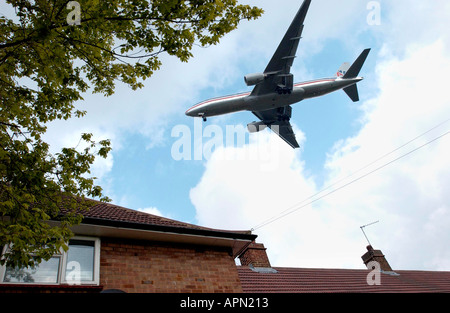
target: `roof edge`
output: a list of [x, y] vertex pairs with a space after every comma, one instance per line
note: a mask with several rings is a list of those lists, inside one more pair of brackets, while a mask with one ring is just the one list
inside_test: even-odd
[[222, 238], [228, 239], [247, 240], [252, 241], [256, 239], [257, 235], [251, 233], [251, 231], [232, 231], [208, 229], [192, 228], [162, 225], [148, 224], [133, 222], [102, 219], [98, 218], [84, 217], [81, 223], [83, 224], [124, 228], [142, 230], [163, 232], [180, 234], [193, 235]]

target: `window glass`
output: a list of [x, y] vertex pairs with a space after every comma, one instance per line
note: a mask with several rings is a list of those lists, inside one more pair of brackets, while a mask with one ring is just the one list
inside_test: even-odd
[[5, 282], [24, 283], [58, 283], [58, 275], [60, 263], [60, 257], [53, 257], [47, 261], [43, 261], [38, 265], [34, 268], [29, 267], [25, 268], [17, 268], [7, 267], [5, 273], [3, 281]]
[[94, 281], [94, 252], [95, 242], [91, 240], [69, 240], [69, 249], [67, 253], [66, 274], [66, 281], [75, 283], [83, 281]]
[[69, 284], [98, 283], [99, 275], [99, 256], [95, 255], [98, 248], [99, 239], [79, 238], [70, 240], [68, 245], [69, 249], [65, 252], [55, 255], [47, 261], [43, 261], [35, 267], [19, 268], [0, 266], [0, 283], [20, 283], [41, 284], [46, 283], [50, 284], [67, 283]]

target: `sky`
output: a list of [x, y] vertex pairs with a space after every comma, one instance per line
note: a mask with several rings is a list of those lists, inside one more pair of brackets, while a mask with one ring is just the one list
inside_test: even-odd
[[257, 120], [249, 111], [211, 118], [205, 123], [184, 115], [189, 107], [205, 99], [252, 90], [244, 84], [243, 75], [263, 71], [302, 2], [298, 0], [247, 0], [241, 2], [262, 7], [266, 13], [256, 21], [243, 21], [236, 30], [224, 37], [218, 45], [206, 48], [194, 47], [194, 57], [187, 64], [167, 55], [161, 55], [163, 67], [146, 81], [143, 89], [135, 91], [119, 83], [112, 97], [88, 94], [76, 106], [89, 112], [84, 118], [50, 123], [46, 137], [54, 152], [64, 146], [76, 146], [82, 132], [92, 132], [97, 140], [111, 138], [113, 150], [107, 159], [97, 159], [91, 171], [114, 204], [208, 227], [231, 230], [251, 230], [258, 235], [257, 242], [264, 243], [272, 266], [323, 268], [364, 268], [361, 258], [368, 243], [360, 227], [378, 221], [363, 229], [374, 249], [381, 249], [394, 270], [450, 270], [450, 134], [450, 107], [447, 92], [450, 69], [450, 4], [447, 0], [419, 1], [312, 0], [292, 71], [295, 82], [333, 76], [343, 62], [353, 62], [364, 48], [373, 48], [361, 72], [366, 79], [359, 83], [360, 102], [354, 103], [341, 91], [295, 104], [291, 121], [301, 148], [294, 150], [268, 130], [253, 134], [244, 132], [247, 123]]

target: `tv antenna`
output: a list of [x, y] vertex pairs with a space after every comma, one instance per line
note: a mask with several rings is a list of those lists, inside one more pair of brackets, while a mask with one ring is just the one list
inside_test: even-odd
[[380, 221], [377, 221], [361, 226], [360, 227], [364, 235], [370, 246], [371, 246], [371, 244], [365, 232], [364, 233], [364, 228], [370, 226], [379, 222]]

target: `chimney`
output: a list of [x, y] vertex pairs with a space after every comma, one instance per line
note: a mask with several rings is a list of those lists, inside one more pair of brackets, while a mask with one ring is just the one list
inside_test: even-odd
[[253, 241], [239, 257], [242, 266], [247, 266], [265, 268], [271, 268], [270, 262], [266, 253], [266, 249], [263, 244], [257, 243]]
[[379, 263], [381, 271], [390, 272], [394, 271], [392, 269], [381, 250], [374, 250], [372, 246], [368, 244], [367, 248], [368, 252], [367, 252], [361, 257], [366, 267], [368, 263], [372, 261], [375, 261]]

